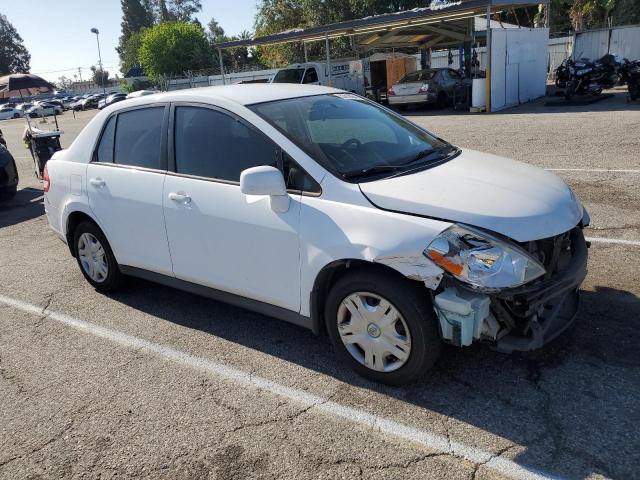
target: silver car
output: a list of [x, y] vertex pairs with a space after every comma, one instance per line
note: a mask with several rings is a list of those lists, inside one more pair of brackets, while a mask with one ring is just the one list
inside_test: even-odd
[[451, 103], [453, 99], [453, 91], [455, 84], [462, 80], [461, 76], [456, 70], [445, 68], [440, 69], [428, 69], [415, 71], [408, 74], [404, 77], [396, 84], [389, 88], [387, 97], [389, 105], [431, 104], [435, 104], [438, 108], [442, 108]]

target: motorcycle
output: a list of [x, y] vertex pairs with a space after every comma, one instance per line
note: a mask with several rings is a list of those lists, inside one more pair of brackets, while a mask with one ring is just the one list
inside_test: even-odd
[[621, 83], [627, 83], [629, 98], [633, 101], [640, 99], [640, 60], [630, 61], [625, 58], [620, 69], [621, 79]]
[[581, 59], [577, 61], [570, 59], [566, 59], [556, 70], [556, 86], [565, 90], [565, 98], [569, 101], [575, 95], [582, 95], [591, 94], [596, 96], [601, 94], [603, 89], [607, 88], [611, 88], [619, 82], [620, 78], [619, 70], [620, 64], [616, 59], [614, 55], [608, 54], [595, 62], [591, 62], [585, 59]]

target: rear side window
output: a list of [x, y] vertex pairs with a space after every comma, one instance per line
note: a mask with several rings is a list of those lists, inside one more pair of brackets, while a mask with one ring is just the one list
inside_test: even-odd
[[113, 163], [114, 136], [115, 132], [116, 116], [112, 116], [108, 121], [106, 126], [103, 131], [96, 155], [96, 162], [104, 162]]
[[123, 112], [118, 114], [115, 136], [114, 163], [118, 164], [155, 169], [161, 169], [161, 141], [164, 107], [153, 107]]
[[176, 108], [175, 119], [175, 157], [177, 173], [230, 181], [239, 182], [241, 172], [250, 167], [266, 165], [277, 167], [278, 151], [272, 142], [265, 136], [247, 126], [235, 118], [219, 111], [206, 108], [185, 106]]

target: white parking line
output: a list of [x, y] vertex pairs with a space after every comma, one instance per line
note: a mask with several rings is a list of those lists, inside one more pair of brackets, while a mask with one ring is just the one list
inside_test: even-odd
[[545, 168], [545, 170], [552, 171], [563, 171], [586, 172], [609, 173], [640, 173], [640, 169], [608, 169], [594, 168], [590, 169], [576, 168]]
[[140, 338], [82, 320], [6, 296], [0, 295], [0, 303], [31, 314], [42, 316], [87, 333], [116, 343], [128, 348], [139, 349], [152, 353], [179, 364], [205, 372], [241, 385], [261, 389], [337, 418], [343, 419], [378, 432], [412, 442], [440, 453], [446, 453], [469, 461], [475, 464], [482, 464], [493, 471], [512, 478], [526, 480], [538, 480], [556, 477], [525, 467], [507, 459], [447, 438], [434, 432], [409, 426], [356, 408], [348, 407], [302, 390], [286, 386], [264, 378], [253, 375], [249, 372], [203, 358]]
[[620, 244], [625, 245], [640, 246], [640, 241], [621, 239], [614, 239], [598, 237], [585, 237], [585, 240], [596, 243], [601, 243]]

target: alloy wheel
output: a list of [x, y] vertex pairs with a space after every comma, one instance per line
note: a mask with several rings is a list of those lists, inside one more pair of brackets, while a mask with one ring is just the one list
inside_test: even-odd
[[389, 372], [397, 370], [405, 364], [409, 358], [411, 351], [411, 336], [406, 322], [398, 310], [387, 300], [379, 295], [368, 292], [357, 292], [349, 295], [342, 301], [338, 309], [337, 318], [338, 332], [343, 343], [350, 355], [361, 364], [373, 370], [381, 372]]

